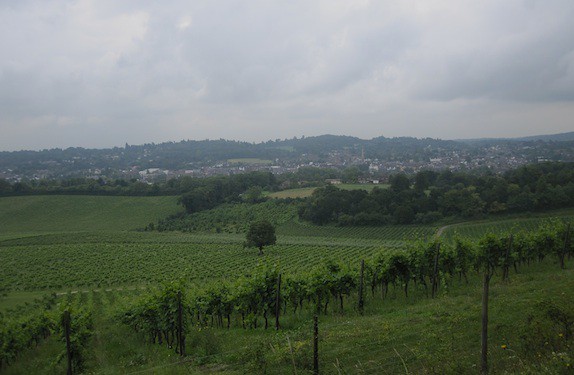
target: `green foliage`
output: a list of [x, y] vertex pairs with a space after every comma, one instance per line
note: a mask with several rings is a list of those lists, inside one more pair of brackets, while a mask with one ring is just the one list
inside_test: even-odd
[[444, 227], [443, 237], [450, 241], [457, 237], [471, 239], [477, 239], [489, 233], [498, 235], [522, 232], [535, 232], [549, 219], [556, 218], [562, 221], [571, 221], [574, 216], [572, 210], [563, 210], [545, 214], [517, 216], [513, 215], [507, 218], [503, 219], [484, 220], [478, 221], [463, 222], [459, 224], [448, 225]]
[[255, 188], [271, 190], [276, 184], [276, 180], [274, 175], [270, 173], [260, 172], [250, 172], [252, 173], [241, 174], [223, 177], [214, 177], [203, 179], [197, 179], [190, 181], [189, 190], [181, 196], [179, 201], [184, 207], [188, 213], [193, 213], [213, 208], [223, 203], [234, 202], [240, 201], [240, 195], [251, 189], [251, 193], [247, 194], [251, 196]]
[[[486, 235], [475, 244], [457, 238], [453, 243], [442, 243], [437, 240], [427, 242], [419, 241], [405, 249], [381, 251], [367, 261], [367, 284], [371, 285], [372, 295], [379, 286], [384, 299], [387, 295], [389, 285], [403, 287], [406, 299], [411, 281], [426, 291], [429, 286], [447, 288], [454, 283], [458, 273], [460, 282], [472, 268], [483, 271], [490, 276], [497, 270], [504, 270], [513, 265], [540, 260], [539, 253], [551, 253], [552, 249], [546, 246], [549, 242], [547, 229], [543, 227], [537, 232], [517, 235], [521, 249], [527, 241], [534, 248], [541, 246], [536, 239], [541, 237], [547, 239], [539, 251], [528, 253], [510, 251], [511, 242], [507, 236]], [[253, 271], [231, 283], [216, 283], [190, 292], [188, 311], [199, 326], [215, 325], [223, 328], [225, 318], [229, 329], [232, 320], [231, 315], [239, 313], [243, 327], [257, 328], [259, 319], [263, 318], [267, 329], [269, 316], [274, 314], [276, 307], [278, 268], [267, 264], [258, 264]], [[338, 312], [345, 313], [344, 300], [357, 293], [358, 281], [357, 268], [344, 263], [333, 261], [323, 261], [321, 265], [306, 272], [287, 274], [284, 279], [284, 286], [280, 293], [280, 302], [285, 310], [290, 307], [294, 313], [302, 309], [305, 301], [312, 302], [314, 312], [327, 314], [330, 306], [339, 305]], [[125, 315], [131, 319], [123, 320], [137, 329], [144, 329], [133, 322], [133, 316], [145, 317], [152, 326], [170, 314], [153, 312], [148, 309], [169, 312], [169, 308], [157, 308], [167, 289], [163, 293], [144, 300], [138, 306], [135, 314], [133, 309]], [[152, 330], [152, 335], [157, 335], [157, 330]], [[561, 315], [559, 319], [566, 319]], [[173, 323], [166, 325], [173, 327]]]
[[170, 231], [177, 230], [187, 232], [213, 232], [234, 233], [243, 233], [247, 231], [249, 224], [254, 221], [265, 220], [269, 221], [275, 225], [281, 225], [290, 221], [296, 218], [296, 204], [292, 203], [275, 200], [271, 200], [257, 204], [237, 203], [223, 204], [216, 208], [209, 210], [186, 215], [178, 215], [168, 218], [160, 220], [158, 224], [153, 227], [159, 231]]
[[[165, 344], [169, 349], [174, 348], [178, 354], [182, 344], [181, 340], [185, 341], [185, 335], [190, 307], [186, 300], [186, 296], [183, 286], [179, 283], [165, 283], [162, 288], [142, 299], [125, 311], [119, 317], [123, 323], [131, 327], [136, 331], [142, 332], [151, 343]], [[181, 313], [182, 326], [179, 325], [179, 318]]]
[[244, 200], [248, 203], [254, 204], [264, 200], [262, 195], [263, 191], [262, 187], [260, 186], [255, 185], [248, 188], [242, 196], [243, 200]]
[[459, 172], [444, 171], [439, 173], [426, 171], [419, 172], [415, 177], [415, 184], [412, 188], [408, 177], [403, 174], [392, 175], [389, 179], [390, 189], [384, 190], [376, 188], [367, 194], [341, 190], [332, 186], [316, 189], [300, 209], [299, 214], [300, 218], [319, 225], [334, 223], [340, 225], [371, 225], [425, 223], [435, 222], [443, 218], [479, 218], [488, 214], [495, 215], [514, 212], [539, 211], [574, 206], [574, 195], [567, 193], [574, 192], [574, 163], [555, 163], [528, 166], [509, 172], [505, 175], [477, 175]]
[[488, 234], [479, 241], [475, 268], [479, 269], [489, 275], [492, 275], [500, 263], [506, 248], [503, 239], [492, 234]]
[[262, 220], [251, 223], [248, 230], [246, 234], [246, 240], [245, 245], [248, 247], [257, 247], [261, 256], [263, 253], [262, 251], [264, 246], [274, 245], [276, 242], [275, 228], [270, 222], [265, 220]]
[[40, 299], [36, 299], [33, 304], [22, 305], [16, 309], [7, 311], [5, 316], [0, 316], [0, 369], [7, 365], [12, 365], [17, 358], [29, 350], [34, 349], [48, 341], [52, 335], [59, 336], [58, 354], [53, 358], [53, 367], [65, 360], [67, 356], [65, 333], [65, 311], [69, 312], [70, 340], [70, 348], [73, 370], [81, 372], [84, 367], [88, 354], [86, 347], [91, 338], [93, 325], [91, 306], [82, 298], [83, 294], [78, 298], [74, 298], [70, 295], [63, 301], [54, 294], [50, 294]]
[[406, 175], [401, 173], [400, 174], [396, 174], [392, 176], [389, 180], [391, 190], [396, 193], [399, 193], [403, 191], [409, 190], [410, 186], [410, 181]]
[[23, 351], [38, 345], [44, 340], [52, 334], [56, 324], [42, 309], [23, 316], [15, 315], [17, 319], [10, 319], [0, 316], [0, 368], [6, 365], [13, 363]]
[[59, 195], [78, 195], [101, 196], [146, 196], [175, 195], [181, 192], [165, 184], [161, 185], [157, 184], [148, 185], [148, 184], [134, 179], [130, 180], [114, 179], [104, 179], [100, 177], [99, 179], [87, 178], [75, 178], [44, 180], [21, 181], [11, 185], [4, 182], [0, 181], [0, 196]]

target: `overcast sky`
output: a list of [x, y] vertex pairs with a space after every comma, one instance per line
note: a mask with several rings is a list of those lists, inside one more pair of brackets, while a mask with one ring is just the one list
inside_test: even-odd
[[188, 139], [230, 139], [254, 141], [326, 134], [345, 134], [363, 138], [403, 136], [429, 137], [449, 139], [547, 134], [574, 131], [574, 1], [570, 0], [360, 0], [210, 1], [25, 0], [0, 0], [0, 150], [39, 149], [57, 147], [106, 147]]

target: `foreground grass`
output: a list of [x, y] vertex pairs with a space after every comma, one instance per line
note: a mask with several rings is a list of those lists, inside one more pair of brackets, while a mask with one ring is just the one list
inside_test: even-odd
[[[321, 374], [378, 374], [382, 373], [437, 374], [470, 374], [479, 372], [480, 342], [480, 305], [482, 288], [479, 275], [471, 275], [468, 285], [454, 280], [448, 286], [443, 284], [436, 299], [426, 298], [423, 289], [414, 290], [406, 299], [400, 289], [391, 290], [388, 298], [382, 301], [377, 290], [373, 297], [368, 293], [365, 313], [362, 317], [356, 312], [356, 299], [347, 300], [344, 312], [332, 306], [328, 315], [319, 315], [320, 344], [319, 363]], [[312, 313], [310, 306], [296, 314], [290, 312], [281, 319], [281, 331], [259, 329], [243, 330], [238, 316], [234, 316], [232, 328], [192, 327], [186, 339], [188, 356], [183, 359], [164, 346], [151, 344], [118, 322], [117, 316], [122, 307], [138, 296], [115, 293], [91, 293], [99, 302], [92, 302], [95, 312], [94, 334], [89, 345], [85, 373], [101, 374], [147, 373], [152, 374], [205, 374], [210, 373], [233, 374], [310, 374], [312, 367]], [[497, 274], [491, 283], [490, 304], [489, 361], [492, 374], [518, 373], [545, 374], [569, 373], [572, 363], [572, 346], [563, 345], [564, 327], [546, 325], [545, 315], [547, 306], [554, 306], [570, 316], [574, 308], [574, 298], [570, 292], [574, 286], [574, 272], [571, 268], [561, 271], [552, 259], [521, 268], [504, 283]], [[35, 373], [62, 373], [62, 366], [53, 364], [54, 357], [62, 347], [62, 343], [52, 337], [48, 342], [27, 353], [15, 364], [6, 370], [6, 374]], [[542, 338], [538, 346], [532, 347], [532, 339]]]
[[[456, 284], [447, 289], [443, 286], [440, 297], [436, 299], [425, 298], [422, 289], [405, 299], [400, 291], [391, 292], [391, 297], [384, 301], [377, 298], [368, 302], [364, 318], [359, 316], [350, 307], [343, 315], [336, 313], [329, 316], [320, 316], [320, 367], [324, 373], [343, 374], [367, 373], [372, 374], [387, 373], [456, 374], [479, 372], [480, 340], [480, 305], [482, 289], [479, 276], [471, 277], [469, 286]], [[566, 361], [559, 359], [543, 347], [535, 353], [541, 357], [531, 358], [534, 353], [527, 351], [525, 337], [539, 334], [529, 329], [527, 322], [541, 312], [541, 307], [551, 302], [570, 312], [574, 305], [573, 296], [568, 292], [574, 285], [574, 273], [571, 269], [558, 272], [556, 263], [548, 262], [542, 266], [535, 265], [512, 276], [509, 282], [493, 281], [490, 304], [489, 358], [492, 373], [556, 373], [568, 371], [567, 363], [572, 365], [571, 358]], [[213, 362], [228, 365], [234, 371], [264, 373], [263, 368], [269, 373], [289, 374], [293, 372], [290, 344], [295, 351], [294, 358], [299, 370], [311, 369], [311, 313], [307, 312], [292, 320], [286, 319], [284, 332], [278, 334], [260, 331], [246, 332], [239, 329], [228, 331], [218, 331], [213, 340], [219, 343], [222, 351], [229, 350], [229, 354], [222, 353], [222, 360]], [[240, 347], [244, 349], [239, 357], [231, 351]], [[558, 338], [559, 332], [552, 332]]]

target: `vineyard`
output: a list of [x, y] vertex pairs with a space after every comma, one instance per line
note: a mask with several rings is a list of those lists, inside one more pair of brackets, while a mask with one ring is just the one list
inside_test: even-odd
[[[29, 223], [24, 213], [14, 219], [23, 228], [20, 232], [7, 214], [2, 217], [0, 241], [0, 372], [8, 374], [31, 373], [65, 373], [67, 352], [71, 350], [75, 372], [100, 373], [311, 373], [313, 365], [313, 315], [319, 314], [320, 373], [384, 373], [463, 373], [477, 373], [480, 324], [481, 274], [487, 270], [494, 272], [491, 303], [492, 319], [489, 356], [495, 373], [512, 372], [539, 373], [543, 367], [549, 373], [567, 372], [572, 363], [574, 302], [569, 291], [574, 287], [572, 241], [566, 234], [574, 216], [571, 211], [560, 212], [554, 220], [544, 216], [436, 226], [399, 225], [376, 227], [315, 226], [297, 221], [295, 208], [287, 203], [267, 202], [250, 207], [241, 203], [193, 214], [192, 231], [141, 231], [152, 219], [134, 207], [133, 198], [111, 197], [118, 201], [83, 203], [58, 197], [29, 197], [48, 200], [17, 204], [30, 216], [44, 204], [54, 212], [40, 212], [48, 223]], [[265, 218], [277, 225], [277, 245], [266, 247], [263, 256], [245, 246], [244, 228], [251, 220]], [[174, 198], [163, 198], [173, 206], [150, 211], [152, 216], [178, 213]], [[116, 210], [107, 221], [104, 214], [87, 214], [90, 204], [101, 205], [103, 212]], [[74, 346], [65, 345], [66, 314]], [[139, 198], [142, 204], [162, 206], [152, 198]], [[54, 198], [63, 208], [54, 208], [48, 198]], [[280, 329], [275, 331], [277, 310]], [[365, 262], [361, 278], [361, 260]]]
[[327, 259], [349, 262], [364, 257], [368, 257], [383, 248], [395, 248], [416, 239], [429, 239], [435, 233], [436, 227], [394, 226], [378, 228], [364, 228], [310, 227], [291, 222], [280, 227], [277, 245], [270, 247], [261, 258], [255, 251], [243, 247], [244, 234], [213, 234], [165, 232], [92, 232], [60, 233], [0, 239], [0, 252], [6, 266], [0, 269], [0, 283], [8, 286], [13, 290], [29, 290], [46, 289], [67, 290], [71, 288], [81, 288], [126, 285], [152, 284], [166, 280], [183, 278], [193, 280], [233, 278], [247, 273], [260, 262], [278, 263], [288, 271], [304, 266], [314, 266]]
[[[0, 251], [5, 267], [0, 268], [0, 284], [14, 291], [52, 290], [63, 291], [80, 288], [95, 288], [117, 286], [153, 285], [166, 280], [186, 279], [196, 281], [224, 278], [232, 279], [250, 272], [258, 263], [265, 262], [280, 265], [285, 271], [290, 272], [299, 268], [315, 266], [326, 260], [336, 260], [346, 263], [369, 257], [383, 249], [396, 249], [418, 240], [430, 241], [437, 232], [437, 228], [429, 226], [341, 227], [326, 226], [319, 227], [291, 221], [279, 226], [277, 245], [269, 247], [261, 258], [256, 252], [243, 246], [244, 237], [242, 233], [116, 232], [80, 232], [15, 235], [0, 236]], [[487, 233], [510, 233], [520, 229], [535, 230], [545, 221], [544, 217], [486, 223], [464, 224], [447, 227], [442, 235], [447, 242], [452, 242], [455, 236], [472, 239], [477, 239]]]
[[288, 236], [313, 237], [319, 237], [343, 239], [361, 239], [376, 240], [382, 243], [411, 241], [419, 239], [427, 239], [433, 236], [438, 228], [432, 226], [396, 225], [392, 225], [376, 227], [347, 227], [325, 226], [317, 226], [299, 222], [291, 221], [283, 225], [278, 228], [278, 233]]
[[[562, 291], [573, 286], [572, 270], [559, 270], [559, 258], [571, 257], [573, 248], [564, 222], [553, 220], [536, 231], [515, 233], [514, 243], [508, 237], [489, 235], [476, 242], [456, 241], [455, 245], [418, 241], [407, 250], [379, 251], [369, 256], [357, 255], [346, 261], [341, 254], [329, 261], [317, 260], [314, 268], [303, 264], [290, 268], [268, 262], [254, 266], [244, 275], [214, 282], [175, 282], [171, 279], [149, 290], [121, 288], [116, 292], [103, 289], [49, 296], [3, 314], [2, 357], [8, 373], [32, 371], [55, 372], [63, 366], [62, 314], [71, 311], [71, 334], [76, 335], [73, 366], [79, 369], [103, 369], [112, 365], [125, 371], [148, 369], [152, 372], [184, 373], [198, 366], [217, 366], [221, 372], [291, 373], [292, 367], [303, 373], [311, 369], [311, 330], [307, 328], [312, 315], [319, 313], [321, 321], [322, 363], [327, 373], [354, 372], [376, 373], [383, 369], [396, 374], [406, 365], [413, 371], [447, 373], [471, 372], [476, 365], [474, 332], [478, 332], [477, 305], [480, 295], [475, 272], [492, 268], [498, 270], [492, 309], [497, 329], [492, 332], [491, 359], [501, 371], [505, 369], [536, 371], [505, 350], [509, 347], [525, 356], [537, 353], [553, 371], [567, 368], [570, 364], [572, 299]], [[281, 328], [278, 334], [267, 333], [274, 325], [276, 312], [280, 310]], [[17, 360], [35, 346], [36, 361]], [[356, 259], [366, 259], [364, 282]], [[514, 264], [518, 272], [505, 276], [504, 269]], [[436, 283], [437, 298], [430, 298], [428, 289]], [[115, 351], [120, 340], [132, 350]], [[515, 311], [524, 311], [518, 322]], [[435, 256], [440, 260], [432, 271]], [[504, 282], [503, 277], [509, 277], [513, 283]], [[185, 361], [174, 359], [185, 354]], [[550, 347], [544, 348], [544, 342], [552, 342]], [[283, 285], [277, 278], [283, 273]], [[45, 356], [52, 360], [40, 362]]]
[[160, 231], [169, 231], [177, 230], [187, 232], [241, 233], [245, 232], [250, 222], [254, 221], [265, 220], [269, 221], [275, 225], [281, 225], [293, 220], [297, 217], [297, 206], [292, 203], [282, 203], [271, 200], [257, 204], [249, 204], [245, 203], [225, 204], [211, 210], [194, 213], [185, 217], [181, 217], [177, 216], [161, 220], [157, 226], [153, 223], [146, 229], [156, 229]]
[[[370, 256], [381, 248], [373, 244], [323, 244], [317, 240], [306, 244], [286, 242], [269, 248], [261, 258], [254, 250], [243, 248], [240, 237], [226, 237], [227, 241], [233, 240], [235, 242], [210, 243], [211, 237], [173, 238], [184, 242], [159, 242], [159, 238], [153, 238], [157, 242], [139, 243], [120, 242], [122, 236], [114, 241], [114, 235], [100, 236], [100, 242], [91, 236], [92, 243], [53, 242], [49, 245], [25, 245], [26, 239], [5, 241], [0, 248], [5, 267], [0, 271], [0, 281], [14, 290], [56, 289], [61, 290], [78, 287], [96, 287], [155, 283], [182, 278], [193, 280], [225, 278], [233, 278], [247, 273], [260, 262], [269, 262], [281, 264], [286, 270], [316, 264], [325, 259], [337, 259], [345, 261], [351, 261], [363, 256]], [[70, 236], [57, 236], [47, 240], [64, 240]], [[5, 247], [6, 242], [13, 244]], [[38, 240], [32, 236], [31, 241]], [[161, 237], [164, 241], [170, 238]]]
[[[540, 215], [533, 217], [523, 217], [507, 219], [493, 220], [482, 222], [472, 222], [450, 225], [445, 227], [442, 236], [451, 241], [455, 237], [459, 237], [475, 239], [483, 236], [488, 233], [502, 234], [523, 231], [532, 231], [537, 230], [540, 226], [547, 219], [548, 215]], [[574, 217], [574, 212], [571, 210], [564, 210], [553, 213], [551, 217], [560, 217], [571, 221]]]

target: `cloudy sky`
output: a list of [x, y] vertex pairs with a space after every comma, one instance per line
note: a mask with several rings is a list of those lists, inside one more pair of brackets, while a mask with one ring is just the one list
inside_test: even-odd
[[99, 147], [190, 139], [220, 138], [253, 141], [325, 134], [346, 134], [363, 138], [403, 136], [454, 138], [517, 136], [574, 131], [574, 1], [570, 0], [352, 0], [151, 1], [141, 0], [0, 0], [0, 150], [39, 149], [57, 147]]

